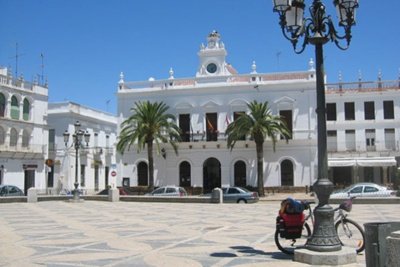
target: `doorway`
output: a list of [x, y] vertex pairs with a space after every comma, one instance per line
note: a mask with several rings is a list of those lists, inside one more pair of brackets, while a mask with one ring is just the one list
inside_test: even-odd
[[217, 187], [221, 187], [221, 165], [219, 161], [215, 158], [209, 158], [204, 162], [203, 167], [203, 193], [210, 193], [213, 189]]
[[28, 189], [32, 187], [35, 187], [35, 170], [25, 170], [24, 173], [24, 189], [25, 195], [27, 195]]

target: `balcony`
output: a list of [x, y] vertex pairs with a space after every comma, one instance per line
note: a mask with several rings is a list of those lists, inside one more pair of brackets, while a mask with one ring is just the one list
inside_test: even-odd
[[30, 146], [22, 146], [22, 144], [18, 144], [15, 146], [11, 146], [8, 144], [0, 144], [0, 153], [5, 156], [7, 157], [14, 158], [25, 158], [29, 157], [36, 158], [43, 158], [45, 153], [45, 145], [33, 144], [28, 145]]
[[365, 141], [364, 142], [360, 141], [361, 142], [349, 141], [338, 141], [328, 140], [327, 145], [327, 149], [329, 157], [346, 156], [348, 157], [353, 156], [400, 156], [400, 151], [399, 144], [392, 140], [388, 141], [389, 140], [383, 141], [377, 141], [372, 145], [367, 145]]

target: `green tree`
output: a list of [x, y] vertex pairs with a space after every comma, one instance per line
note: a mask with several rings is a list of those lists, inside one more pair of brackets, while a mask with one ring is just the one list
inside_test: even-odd
[[175, 116], [166, 112], [169, 108], [164, 102], [154, 102], [146, 101], [144, 102], [136, 102], [134, 107], [131, 108], [132, 115], [125, 120], [121, 125], [121, 131], [119, 136], [119, 140], [117, 144], [117, 151], [123, 154], [126, 150], [135, 145], [138, 153], [147, 146], [149, 177], [149, 189], [154, 189], [154, 169], [153, 146], [155, 142], [158, 155], [161, 151], [160, 144], [165, 143], [169, 143], [173, 148], [176, 154], [178, 154], [178, 143], [180, 139], [180, 129], [175, 122]]
[[268, 106], [268, 102], [260, 103], [255, 100], [248, 104], [249, 113], [241, 113], [236, 120], [229, 124], [225, 133], [228, 137], [227, 142], [228, 147], [232, 150], [238, 140], [243, 140], [243, 135], [256, 143], [257, 162], [257, 182], [258, 192], [260, 196], [264, 196], [264, 188], [263, 173], [264, 166], [263, 145], [266, 138], [271, 137], [274, 152], [278, 136], [283, 135], [287, 140], [290, 136], [290, 133], [283, 119], [278, 115], [273, 115]]

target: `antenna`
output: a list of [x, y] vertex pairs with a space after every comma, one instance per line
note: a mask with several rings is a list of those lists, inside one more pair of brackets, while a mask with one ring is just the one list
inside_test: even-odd
[[279, 71], [280, 68], [280, 57], [282, 53], [281, 51], [277, 51], [276, 55], [277, 59], [277, 65]]
[[109, 104], [111, 100], [112, 99], [108, 99], [106, 102], [106, 110], [108, 113], [109, 109], [108, 111]]
[[44, 83], [44, 55], [42, 52], [40, 56], [41, 56], [41, 85], [45, 84]]
[[23, 55], [24, 54], [19, 54], [18, 49], [18, 42], [16, 42], [16, 53], [14, 57], [10, 57], [13, 58], [15, 58], [15, 77], [18, 78], [18, 61], [19, 57]]

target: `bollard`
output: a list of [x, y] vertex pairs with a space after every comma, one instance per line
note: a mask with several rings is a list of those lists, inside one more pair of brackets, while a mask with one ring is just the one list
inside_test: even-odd
[[390, 233], [395, 231], [400, 230], [400, 222], [375, 222], [371, 223], [364, 223], [365, 235], [365, 249], [366, 267], [383, 267], [387, 266], [387, 244], [386, 239], [390, 234]]
[[211, 201], [212, 203], [216, 203], [220, 204], [223, 203], [223, 194], [221, 189], [219, 188], [214, 188], [212, 191], [211, 197]]
[[108, 201], [113, 202], [118, 202], [119, 200], [119, 192], [118, 188], [110, 188], [108, 191]]
[[30, 203], [36, 203], [38, 199], [37, 197], [37, 193], [35, 188], [33, 187], [32, 187], [28, 189], [27, 196], [27, 202]]

